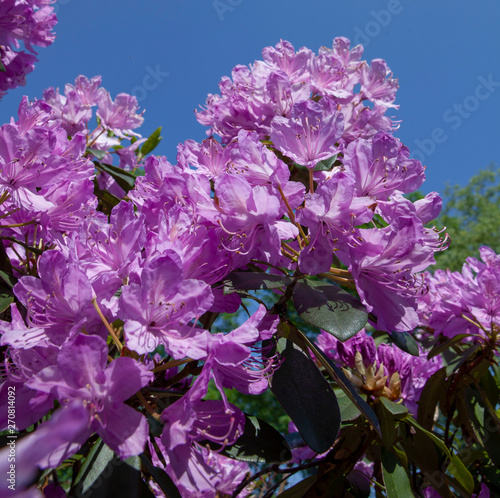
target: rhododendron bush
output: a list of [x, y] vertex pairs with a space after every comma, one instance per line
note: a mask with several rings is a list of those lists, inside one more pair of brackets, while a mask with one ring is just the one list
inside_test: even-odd
[[[348, 39], [336, 38], [330, 48], [322, 47], [317, 54], [284, 41], [263, 50], [262, 60], [237, 68], [220, 82], [220, 94], [210, 95], [196, 119], [208, 128], [206, 141], [181, 143], [174, 163], [153, 153], [161, 138], [159, 129], [146, 139], [138, 133], [144, 118], [135, 98], [123, 93], [112, 96], [102, 87], [100, 78], [80, 76], [62, 90], [49, 87], [38, 100], [22, 99], [17, 117], [0, 127], [0, 256], [2, 376], [0, 416], [6, 446], [0, 453], [2, 495], [43, 496], [310, 496], [386, 496], [486, 496], [499, 490], [500, 424], [497, 411], [500, 378], [496, 355], [500, 317], [500, 256], [483, 247], [480, 261], [469, 258], [461, 272], [424, 273], [448, 244], [444, 230], [428, 224], [439, 214], [442, 199], [434, 192], [413, 203], [408, 196], [424, 183], [424, 167], [394, 135], [399, 125], [392, 116], [398, 83], [383, 60], [364, 61], [362, 46], [351, 47]], [[290, 418], [288, 435], [234, 403], [233, 389], [258, 401], [271, 391]], [[226, 318], [236, 313], [236, 326]]]

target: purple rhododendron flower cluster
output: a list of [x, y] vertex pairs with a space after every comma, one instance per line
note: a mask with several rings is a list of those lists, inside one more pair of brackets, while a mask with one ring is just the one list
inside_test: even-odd
[[390, 344], [382, 343], [377, 346], [372, 336], [362, 330], [354, 337], [344, 342], [338, 340], [330, 334], [322, 331], [317, 340], [319, 346], [330, 358], [345, 366], [345, 371], [351, 382], [359, 388], [362, 393], [378, 398], [382, 396], [393, 401], [402, 401], [412, 414], [416, 416], [420, 395], [427, 380], [438, 370], [442, 367], [441, 357], [437, 356], [430, 360], [426, 358], [426, 351], [420, 346], [420, 356], [413, 356]]
[[[58, 20], [50, 5], [55, 0], [3, 0], [0, 4], [0, 99], [9, 90], [20, 86], [24, 86], [26, 82], [26, 75], [32, 71], [38, 61], [35, 50], [32, 46], [47, 47], [54, 41], [55, 35], [52, 30]], [[27, 50], [22, 50], [23, 46]]]
[[465, 333], [481, 335], [485, 337], [497, 335], [500, 330], [500, 255], [496, 254], [491, 248], [483, 246], [480, 250], [481, 261], [469, 256], [464, 264], [461, 272], [446, 270], [438, 270], [432, 275], [426, 272], [426, 281], [430, 291], [420, 299], [418, 312], [421, 318], [421, 325], [434, 335], [442, 335], [449, 338]]
[[[445, 306], [435, 299], [421, 301], [426, 289], [422, 273], [446, 245], [438, 230], [426, 226], [440, 211], [441, 199], [435, 192], [414, 203], [403, 196], [418, 189], [425, 179], [423, 166], [393, 134], [397, 124], [384, 114], [394, 106], [397, 83], [384, 60], [362, 61], [362, 46], [351, 48], [348, 39], [336, 38], [331, 49], [321, 48], [318, 55], [305, 48], [296, 51], [287, 41], [263, 50], [263, 59], [248, 68], [240, 66], [220, 82], [221, 95], [211, 95], [197, 119], [221, 137], [221, 143], [212, 136], [200, 143], [190, 140], [179, 145], [176, 165], [164, 157], [142, 154], [144, 140], [135, 130], [144, 122], [134, 97], [121, 93], [113, 100], [98, 78], [79, 77], [63, 91], [49, 87], [35, 103], [23, 98], [17, 119], [0, 127], [0, 207], [2, 247], [15, 279], [9, 320], [0, 321], [0, 345], [5, 348], [2, 374], [0, 418], [6, 428], [6, 393], [13, 389], [26, 410], [16, 419], [19, 431], [40, 424], [17, 445], [19, 487], [29, 485], [38, 468], [53, 468], [77, 452], [94, 433], [122, 459], [142, 454], [147, 448], [155, 465], [167, 472], [185, 496], [209, 496], [233, 492], [248, 474], [248, 464], [231, 460], [222, 451], [237, 441], [245, 429], [245, 414], [227, 399], [226, 388], [253, 395], [264, 393], [281, 360], [267, 349], [266, 342], [276, 336], [281, 317], [262, 303], [232, 331], [212, 320], [219, 314], [241, 310], [241, 295], [226, 291], [229, 273], [252, 268], [277, 274], [313, 275], [357, 291], [373, 325], [380, 331], [412, 331], [429, 309], [430, 320], [446, 321], [430, 306]], [[376, 348], [372, 338], [362, 332], [343, 344], [327, 334], [320, 335], [321, 348], [352, 369], [352, 382], [370, 394], [404, 402], [413, 413], [425, 382], [441, 363], [413, 357], [385, 344]], [[470, 317], [485, 326], [498, 326], [498, 257], [484, 251], [484, 263], [470, 260], [459, 285]], [[431, 292], [447, 287], [439, 275], [430, 284]], [[210, 382], [219, 394], [219, 399], [206, 399]], [[132, 178], [141, 169], [132, 186], [120, 181]], [[148, 422], [161, 428], [154, 434], [148, 430]]]

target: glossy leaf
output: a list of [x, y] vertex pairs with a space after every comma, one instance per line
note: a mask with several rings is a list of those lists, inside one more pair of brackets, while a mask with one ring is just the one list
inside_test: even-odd
[[87, 148], [87, 152], [92, 154], [97, 160], [101, 161], [106, 155], [106, 151], [99, 149], [91, 148]]
[[153, 479], [158, 485], [168, 498], [182, 498], [181, 494], [168, 474], [164, 470], [154, 466], [152, 462], [143, 454], [140, 457], [142, 462], [148, 471], [151, 475]]
[[401, 431], [402, 436], [398, 441], [408, 458], [408, 462], [419, 467], [433, 488], [436, 489], [443, 498], [454, 498], [449, 486], [448, 478], [443, 471], [447, 459], [450, 459], [449, 452], [445, 455], [435, 443], [433, 439], [427, 436], [429, 433], [423, 429], [409, 417], [408, 417], [403, 426], [405, 430]]
[[381, 437], [380, 423], [372, 409], [367, 403], [358, 393], [356, 389], [348, 379], [341, 369], [334, 364], [324, 353], [303, 334], [299, 330], [298, 332], [301, 337], [314, 354], [317, 359], [322, 365], [332, 378], [350, 399]]
[[285, 491], [278, 496], [281, 498], [304, 498], [305, 494], [317, 480], [317, 476], [315, 474], [304, 479]]
[[298, 313], [303, 320], [330, 333], [340, 340], [345, 341], [361, 330], [368, 321], [368, 313], [360, 301], [347, 292], [334, 285], [319, 281], [304, 280], [297, 283], [294, 289], [293, 297], [295, 306]]
[[346, 495], [346, 489], [349, 484], [345, 476], [338, 470], [333, 470], [318, 476], [316, 482], [311, 486], [303, 496], [305, 498], [329, 497], [334, 498], [344, 498]]
[[292, 456], [289, 445], [283, 436], [269, 424], [253, 416], [245, 415], [245, 425], [244, 432], [234, 444], [225, 448], [222, 453], [234, 459], [244, 461], [258, 463], [282, 463], [290, 460]]
[[382, 466], [384, 481], [388, 498], [407, 498], [413, 496], [413, 494], [407, 472], [393, 453], [381, 448], [381, 454]]
[[237, 271], [229, 273], [224, 281], [224, 293], [227, 294], [240, 290], [255, 290], [272, 289], [284, 287], [292, 283], [291, 279], [283, 275], [277, 275], [261, 272], [250, 272]]
[[454, 345], [457, 344], [463, 339], [470, 336], [470, 334], [458, 334], [451, 339], [443, 343], [435, 345], [428, 353], [427, 358], [429, 360], [438, 355], [442, 353], [450, 348]]
[[17, 278], [3, 271], [0, 271], [0, 278], [2, 282], [0, 282], [0, 284], [5, 284], [8, 288], [12, 289], [17, 282]]
[[145, 156], [156, 148], [162, 139], [160, 135], [162, 128], [161, 126], [154, 131], [142, 145], [140, 151], [141, 156]]
[[494, 410], [484, 398], [478, 388], [473, 384], [465, 388], [464, 393], [469, 420], [477, 438], [488, 454], [494, 464], [500, 467], [500, 422]]
[[361, 415], [360, 411], [347, 395], [340, 389], [335, 389], [337, 399], [341, 413], [342, 421], [353, 421]]
[[446, 368], [443, 367], [432, 375], [427, 381], [421, 393], [418, 405], [417, 420], [426, 430], [431, 430], [434, 424], [434, 419], [436, 407], [443, 392], [446, 380]]
[[450, 361], [446, 367], [446, 373], [447, 377], [454, 373], [456, 371], [466, 362], [481, 348], [481, 344], [478, 343], [468, 348], [455, 358], [451, 361]]
[[474, 480], [472, 476], [458, 456], [452, 453], [451, 461], [447, 468], [447, 472], [451, 474], [466, 493], [467, 495], [471, 495], [474, 489]]
[[11, 296], [3, 293], [1, 294], [0, 295], [0, 313], [6, 310], [14, 300], [14, 297]]
[[280, 338], [276, 349], [281, 358], [280, 367], [274, 372], [271, 383], [271, 390], [297, 427], [301, 435], [308, 446], [318, 453], [322, 453], [328, 450], [334, 443], [340, 428], [341, 418], [339, 407], [333, 390], [316, 365], [299, 347], [292, 342], [284, 338]]
[[112, 194], [106, 190], [100, 190], [97, 179], [94, 179], [94, 193], [99, 200], [100, 204], [106, 206], [105, 213], [110, 213], [113, 207], [120, 203], [120, 199]]
[[121, 188], [127, 192], [134, 188], [135, 184], [136, 176], [129, 172], [119, 167], [95, 161], [94, 163], [97, 169], [101, 171], [105, 172], [111, 176], [117, 183]]
[[419, 356], [419, 349], [418, 344], [411, 334], [403, 331], [404, 332], [387, 332], [392, 342], [401, 350], [414, 356]]
[[75, 481], [75, 485], [70, 495], [75, 496], [87, 495], [97, 498], [105, 498], [111, 496], [119, 496], [125, 498], [148, 498], [155, 497], [143, 480], [140, 470], [140, 462], [139, 457], [132, 457], [123, 461], [119, 460], [112, 451], [102, 440], [97, 440], [81, 468]]
[[396, 403], [384, 397], [380, 397], [379, 400], [383, 406], [385, 410], [392, 415], [396, 419], [404, 417], [408, 412], [408, 408], [401, 403]]

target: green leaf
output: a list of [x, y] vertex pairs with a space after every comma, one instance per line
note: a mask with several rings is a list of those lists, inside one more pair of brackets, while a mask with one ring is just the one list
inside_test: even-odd
[[107, 152], [99, 149], [91, 148], [87, 148], [87, 152], [92, 154], [98, 161], [100, 161], [105, 157]]
[[446, 381], [446, 368], [443, 367], [432, 375], [427, 381], [421, 393], [418, 405], [417, 420], [426, 430], [431, 430], [434, 424], [434, 419], [436, 407], [443, 392]]
[[117, 183], [121, 188], [127, 192], [134, 188], [135, 184], [136, 176], [133, 174], [121, 168], [111, 165], [94, 161], [96, 168], [101, 171], [105, 172], [111, 176]]
[[361, 415], [360, 411], [347, 395], [340, 389], [335, 389], [335, 392], [341, 413], [342, 421], [353, 421]]
[[346, 489], [349, 483], [348, 482], [345, 475], [337, 469], [333, 470], [317, 476], [317, 480], [308, 490], [304, 497], [305, 498], [330, 497], [333, 498], [344, 498], [350, 495], [346, 493]]
[[387, 411], [381, 403], [377, 403], [375, 410], [381, 427], [382, 439], [384, 446], [387, 450], [392, 450], [397, 438], [397, 423], [391, 413]]
[[168, 498], [182, 498], [181, 494], [168, 474], [164, 470], [154, 466], [152, 462], [142, 453], [140, 456], [142, 462], [145, 466], [151, 475], [153, 479], [159, 486], [164, 493]]
[[392, 342], [401, 350], [414, 356], [419, 356], [419, 349], [418, 344], [411, 334], [407, 332], [387, 332]]
[[112, 194], [106, 190], [100, 190], [98, 182], [96, 177], [94, 180], [94, 195], [99, 199], [100, 209], [107, 214], [109, 214], [114, 206], [120, 203], [120, 199]]
[[260, 272], [255, 272], [233, 271], [224, 279], [224, 293], [227, 294], [240, 290], [253, 290], [274, 289], [288, 286], [292, 283], [291, 279], [283, 275], [277, 275]]
[[389, 498], [407, 498], [413, 496], [413, 494], [406, 470], [403, 467], [396, 456], [392, 452], [386, 451], [383, 447], [381, 450], [381, 456], [383, 473], [387, 496]]
[[297, 427], [306, 444], [317, 453], [322, 453], [328, 450], [334, 443], [340, 428], [341, 420], [339, 407], [333, 390], [314, 362], [297, 346], [292, 342], [284, 338], [280, 338], [277, 345], [277, 350], [281, 358], [280, 367], [274, 372], [271, 383], [271, 390]]
[[481, 343], [476, 343], [478, 344], [473, 345], [468, 348], [455, 358], [451, 361], [450, 361], [446, 367], [446, 376], [448, 377], [456, 371], [465, 363], [469, 360], [469, 358], [481, 348]]
[[470, 423], [479, 442], [486, 451], [494, 464], [500, 467], [500, 422], [493, 407], [489, 403], [483, 396], [480, 390], [473, 383], [464, 389], [464, 393], [466, 404], [465, 404]]
[[[403, 426], [406, 430], [401, 431], [401, 436], [398, 440], [398, 444], [402, 446], [408, 458], [408, 462], [419, 467], [434, 489], [436, 489], [443, 498], [454, 498], [449, 486], [449, 482], [447, 477], [443, 471], [446, 460], [452, 459], [449, 452], [442, 442], [431, 433], [425, 430], [408, 415], [403, 421]], [[441, 450], [443, 445], [446, 451], [445, 455]], [[437, 438], [439, 446], [435, 443]]]
[[451, 459], [451, 455], [448, 449], [442, 440], [437, 436], [433, 433], [425, 429], [417, 423], [418, 422], [409, 415], [404, 418], [405, 423], [409, 424], [423, 433], [428, 439], [432, 440], [435, 445], [443, 452], [447, 459]]
[[[327, 171], [332, 169], [335, 162], [336, 162], [338, 156], [337, 154], [327, 159], [317, 162], [313, 168], [312, 169], [314, 171]], [[294, 162], [294, 166], [300, 170], [304, 170], [307, 171], [311, 169], [311, 168], [308, 167]]]
[[332, 169], [334, 164], [337, 159], [338, 155], [337, 154], [325, 160], [320, 161], [314, 166], [313, 171], [327, 171]]
[[140, 151], [141, 156], [145, 156], [156, 148], [162, 139], [160, 135], [162, 128], [161, 126], [156, 129], [142, 145]]
[[282, 435], [269, 424], [253, 416], [245, 415], [245, 427], [244, 432], [232, 446], [226, 446], [221, 453], [234, 459], [248, 462], [261, 463], [282, 463], [290, 460], [292, 456], [288, 443]]
[[279, 495], [279, 498], [303, 498], [307, 492], [311, 487], [318, 479], [316, 475], [312, 475], [304, 479], [285, 491]]
[[17, 278], [3, 271], [0, 271], [0, 278], [11, 290], [17, 282]]
[[379, 422], [375, 414], [372, 409], [368, 404], [358, 393], [356, 389], [348, 379], [341, 369], [334, 364], [328, 357], [305, 336], [303, 336], [306, 341], [309, 348], [311, 349], [318, 360], [334, 380], [359, 410], [381, 437], [381, 431]]
[[0, 60], [0, 72], [6, 72], [6, 69], [3, 63]]
[[447, 468], [447, 472], [451, 474], [465, 491], [468, 496], [472, 495], [474, 488], [474, 480], [472, 476], [458, 456], [452, 453], [451, 461]]
[[155, 496], [143, 480], [140, 470], [140, 457], [132, 457], [123, 461], [119, 460], [110, 448], [99, 438], [93, 447], [81, 468], [75, 481], [75, 485], [70, 493], [71, 496], [81, 496], [87, 494], [95, 498], [105, 498], [111, 496], [117, 496], [125, 498], [150, 498]]
[[0, 313], [6, 310], [14, 300], [14, 297], [4, 294], [0, 294]]
[[396, 403], [384, 397], [380, 397], [379, 400], [382, 405], [387, 412], [391, 414], [394, 418], [398, 419], [402, 418], [408, 414], [408, 408], [404, 405], [400, 403]]
[[433, 347], [428, 353], [427, 358], [429, 360], [447, 350], [454, 345], [458, 343], [463, 339], [470, 336], [470, 334], [458, 334], [451, 339], [445, 342], [446, 343], [439, 344]]
[[397, 438], [397, 430], [398, 420], [402, 419], [408, 414], [408, 410], [403, 404], [395, 403], [384, 397], [380, 397], [379, 402], [376, 406], [376, 412], [381, 425], [382, 437], [386, 449], [391, 450], [395, 443]]
[[340, 340], [345, 341], [361, 330], [368, 321], [368, 314], [360, 301], [345, 291], [334, 285], [319, 281], [305, 280], [297, 283], [294, 289], [293, 297], [295, 306], [298, 313], [303, 320], [330, 333]]

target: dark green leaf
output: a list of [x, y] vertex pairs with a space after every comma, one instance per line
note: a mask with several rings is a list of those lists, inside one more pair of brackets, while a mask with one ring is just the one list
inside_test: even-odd
[[297, 427], [307, 445], [319, 454], [328, 450], [334, 443], [340, 428], [341, 419], [339, 407], [334, 392], [313, 361], [297, 346], [293, 342], [281, 337], [278, 342], [277, 349], [281, 359], [280, 367], [274, 372], [271, 383], [271, 390]]
[[325, 473], [317, 477], [317, 481], [311, 486], [303, 496], [306, 498], [326, 497], [331, 498], [350, 498], [350, 495], [345, 491], [348, 484], [345, 475], [336, 469]]
[[12, 275], [8, 274], [4, 271], [0, 271], [0, 278], [11, 290], [17, 282], [17, 278]]
[[134, 188], [135, 184], [136, 176], [129, 172], [121, 168], [111, 165], [94, 161], [96, 168], [101, 171], [105, 172], [111, 176], [117, 183], [121, 188], [127, 192]]
[[0, 313], [6, 310], [14, 300], [14, 297], [4, 294], [0, 294]]
[[392, 450], [397, 438], [397, 423], [391, 413], [387, 411], [381, 403], [377, 403], [375, 410], [381, 427], [382, 439], [384, 446], [387, 450]]
[[479, 442], [485, 449], [494, 464], [500, 467], [500, 422], [496, 414], [494, 409], [484, 397], [479, 389], [473, 383], [465, 388], [464, 392], [466, 404], [466, 408], [471, 425]]
[[396, 403], [384, 397], [380, 397], [379, 399], [381, 403], [388, 412], [397, 419], [405, 416], [408, 412], [408, 408], [401, 403]]
[[431, 430], [434, 424], [435, 409], [441, 396], [442, 395], [446, 380], [446, 368], [443, 367], [432, 375], [427, 381], [422, 391], [418, 404], [417, 420], [426, 430]]
[[437, 490], [443, 498], [453, 498], [453, 494], [450, 490], [447, 476], [443, 472], [446, 460], [451, 458], [447, 450], [447, 455], [443, 453], [432, 438], [428, 437], [430, 433], [424, 430], [408, 416], [407, 420], [403, 420], [405, 430], [402, 431], [402, 437], [398, 440], [407, 455], [409, 463], [414, 464], [419, 467], [433, 488]]
[[397, 435], [397, 429], [398, 421], [408, 414], [408, 409], [402, 404], [394, 402], [384, 397], [380, 397], [379, 402], [376, 406], [376, 412], [381, 426], [383, 442], [386, 449], [391, 450], [396, 441]]
[[107, 152], [103, 150], [91, 148], [87, 148], [87, 152], [91, 153], [98, 161], [100, 161], [105, 157]]
[[435, 346], [428, 352], [427, 359], [429, 360], [445, 351], [461, 341], [463, 339], [470, 336], [470, 334], [458, 334], [451, 339], [441, 344]]
[[[495, 406], [500, 398], [500, 384], [499, 380], [492, 374], [490, 370], [481, 376], [479, 381], [481, 389], [482, 389], [491, 405]], [[498, 365], [493, 365], [492, 368], [493, 369]]]
[[448, 377], [456, 371], [465, 363], [469, 360], [471, 356], [475, 353], [481, 348], [481, 344], [480, 343], [473, 345], [468, 348], [463, 352], [451, 361], [450, 361], [446, 367], [446, 376]]
[[274, 289], [288, 286], [292, 283], [291, 279], [283, 275], [277, 275], [260, 272], [250, 272], [237, 271], [229, 273], [224, 281], [224, 293], [227, 294], [240, 290], [251, 290]]
[[151, 498], [155, 496], [143, 480], [140, 470], [140, 457], [132, 457], [123, 461], [119, 460], [110, 448], [105, 445], [102, 440], [98, 439], [81, 468], [75, 481], [75, 485], [69, 495], [78, 497], [86, 495], [95, 498], [105, 498], [111, 496], [117, 496], [125, 498]]
[[0, 72], [6, 72], [6, 69], [3, 63], [0, 60]]
[[245, 415], [245, 427], [244, 432], [233, 445], [225, 447], [221, 454], [223, 454], [237, 460], [258, 463], [282, 463], [290, 460], [292, 456], [288, 443], [280, 433], [270, 425], [263, 421], [253, 416]]
[[162, 127], [160, 127], [155, 130], [143, 144], [141, 147], [140, 152], [142, 156], [145, 156], [156, 148], [162, 139], [160, 135]]
[[342, 421], [352, 421], [359, 417], [361, 413], [354, 403], [351, 400], [342, 390], [336, 389], [335, 388], [335, 392], [341, 413]]
[[339, 386], [356, 406], [381, 437], [380, 424], [375, 414], [371, 408], [363, 398], [358, 393], [356, 389], [348, 379], [341, 369], [334, 364], [323, 352], [323, 351], [310, 341], [305, 335], [298, 331], [298, 332], [307, 345], [312, 351], [318, 360]]
[[342, 341], [349, 339], [363, 328], [368, 320], [368, 314], [360, 301], [345, 291], [334, 285], [319, 281], [306, 280], [297, 283], [294, 289], [293, 297], [296, 309], [301, 318], [305, 321], [327, 331]]
[[383, 473], [387, 496], [389, 498], [407, 498], [413, 496], [413, 494], [406, 470], [403, 467], [396, 456], [391, 452], [387, 451], [382, 447], [381, 452]]
[[387, 332], [392, 342], [401, 350], [414, 356], [419, 356], [419, 349], [418, 344], [411, 334], [407, 332]]
[[451, 455], [448, 449], [442, 440], [436, 435], [432, 432], [425, 429], [421, 426], [411, 416], [407, 415], [404, 420], [407, 424], [412, 426], [414, 430], [420, 431], [425, 437], [433, 441], [434, 444], [439, 448], [446, 458], [451, 459]]
[[[485, 479], [487, 484], [490, 489], [494, 487], [495, 491], [500, 494], [500, 468], [493, 466], [489, 466], [487, 467], [482, 467], [481, 472]], [[497, 495], [492, 494], [493, 497]]]
[[97, 179], [94, 179], [94, 193], [99, 200], [102, 210], [108, 214], [110, 213], [113, 207], [120, 203], [120, 199], [112, 194], [106, 190], [100, 190]]
[[313, 171], [327, 171], [332, 169], [338, 155], [337, 154], [325, 160], [320, 161], [314, 166]]
[[305, 494], [317, 480], [317, 476], [315, 474], [304, 479], [285, 491], [279, 495], [279, 498], [304, 498]]
[[451, 474], [455, 478], [457, 482], [466, 493], [468, 496], [472, 495], [474, 488], [474, 480], [472, 476], [458, 456], [452, 453], [451, 461], [447, 468], [447, 472]]
[[141, 460], [151, 475], [154, 480], [165, 494], [169, 498], [182, 498], [180, 493], [172, 480], [168, 474], [164, 470], [154, 466], [152, 462], [151, 462], [144, 454], [140, 455]]

